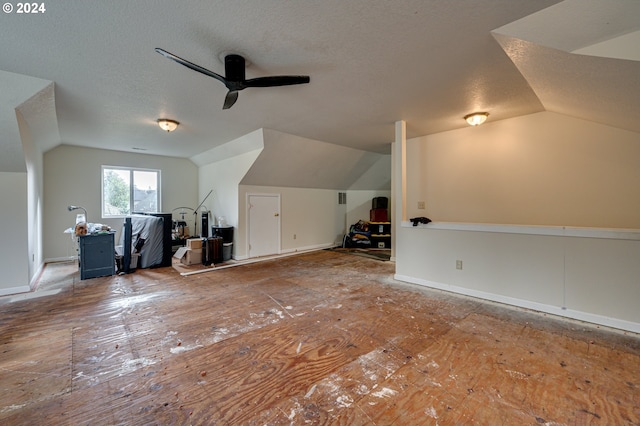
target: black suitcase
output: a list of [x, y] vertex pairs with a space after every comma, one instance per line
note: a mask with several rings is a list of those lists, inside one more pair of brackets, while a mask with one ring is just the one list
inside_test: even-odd
[[221, 263], [223, 260], [223, 238], [219, 237], [212, 237], [203, 239], [202, 250], [202, 261], [203, 265], [209, 265], [217, 263]]
[[386, 197], [374, 197], [372, 201], [372, 209], [387, 209], [388, 207], [388, 198]]

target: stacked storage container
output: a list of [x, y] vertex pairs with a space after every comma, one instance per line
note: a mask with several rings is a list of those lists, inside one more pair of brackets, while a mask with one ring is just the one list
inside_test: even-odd
[[375, 197], [372, 201], [372, 208], [370, 211], [369, 231], [371, 232], [371, 248], [382, 248], [387, 249], [391, 247], [391, 223], [389, 222], [388, 211], [388, 201], [387, 197]]

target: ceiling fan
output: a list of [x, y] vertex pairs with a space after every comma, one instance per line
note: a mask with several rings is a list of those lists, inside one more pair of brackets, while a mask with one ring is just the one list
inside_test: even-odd
[[228, 109], [236, 103], [239, 91], [249, 87], [268, 87], [292, 85], [310, 83], [310, 76], [271, 76], [245, 79], [245, 58], [236, 54], [229, 54], [225, 56], [225, 77], [179, 57], [160, 48], [154, 50], [167, 58], [172, 60], [193, 70], [214, 78], [223, 83], [228, 89], [224, 102], [223, 109]]

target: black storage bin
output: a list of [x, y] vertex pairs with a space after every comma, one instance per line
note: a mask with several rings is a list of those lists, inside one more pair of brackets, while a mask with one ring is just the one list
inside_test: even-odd
[[388, 236], [384, 235], [372, 235], [371, 240], [371, 248], [386, 249], [387, 249], [391, 248], [391, 237], [389, 234]]
[[223, 239], [223, 243], [233, 243], [234, 233], [234, 227], [226, 227], [212, 226], [211, 229], [212, 233], [211, 237], [220, 237]]
[[372, 235], [390, 235], [391, 233], [391, 223], [389, 222], [369, 222], [369, 231], [370, 231]]
[[372, 209], [387, 209], [388, 207], [388, 198], [386, 197], [374, 197], [372, 201]]

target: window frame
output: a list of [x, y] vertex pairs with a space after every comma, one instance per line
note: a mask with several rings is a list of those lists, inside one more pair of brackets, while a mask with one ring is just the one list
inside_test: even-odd
[[[120, 166], [102, 165], [101, 168], [101, 174], [100, 178], [101, 184], [101, 189], [100, 193], [101, 201], [101, 219], [113, 219], [124, 218], [134, 213], [134, 190], [135, 186], [134, 175], [135, 172], [155, 172], [156, 176], [157, 194], [157, 212], [152, 212], [155, 213], [162, 211], [161, 202], [162, 201], [161, 194], [161, 169]], [[128, 214], [114, 215], [107, 215], [105, 211], [105, 205], [104, 182], [105, 170], [123, 170], [129, 172], [129, 195], [130, 213]]]

